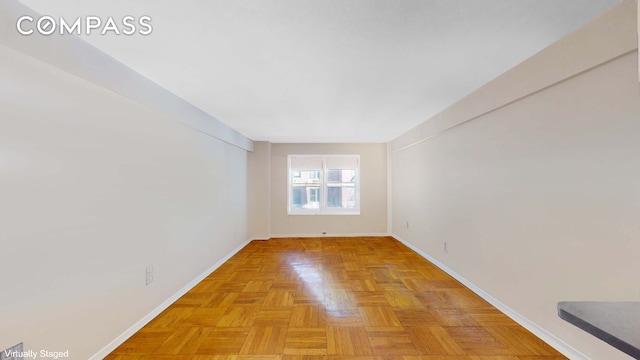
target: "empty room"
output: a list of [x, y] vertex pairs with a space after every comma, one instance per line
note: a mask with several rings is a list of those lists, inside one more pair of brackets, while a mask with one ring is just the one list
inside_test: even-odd
[[94, 0], [1, 0], [0, 9], [0, 359], [219, 360], [479, 360], [640, 359], [640, 63], [638, 59], [639, 6], [637, 0], [310, 0], [116, 1]]

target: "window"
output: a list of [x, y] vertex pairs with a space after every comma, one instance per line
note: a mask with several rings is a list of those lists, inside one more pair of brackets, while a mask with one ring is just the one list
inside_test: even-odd
[[288, 155], [288, 214], [312, 215], [321, 214], [359, 214], [360, 209], [359, 178], [359, 155]]
[[310, 202], [315, 203], [319, 203], [319, 188], [311, 188], [310, 191]]

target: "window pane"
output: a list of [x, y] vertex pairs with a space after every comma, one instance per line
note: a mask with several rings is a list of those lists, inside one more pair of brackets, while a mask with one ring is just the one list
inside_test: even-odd
[[307, 204], [305, 189], [302, 187], [294, 187], [292, 190], [292, 207], [295, 208], [303, 208], [303, 206]]
[[319, 184], [320, 180], [320, 176], [321, 170], [292, 170], [292, 184], [296, 185], [297, 184]]
[[316, 209], [320, 208], [320, 194], [319, 187], [315, 186], [298, 186], [294, 185], [292, 188], [292, 208], [297, 209]]
[[340, 182], [341, 180], [341, 170], [328, 170], [327, 179], [328, 182]]
[[330, 183], [355, 183], [355, 179], [356, 169], [327, 169], [327, 181]]
[[327, 169], [327, 207], [329, 208], [356, 209], [356, 196], [355, 185], [356, 169]]
[[340, 187], [329, 187], [327, 190], [327, 206], [330, 207], [341, 207], [342, 188]]
[[356, 197], [355, 186], [344, 185], [346, 186], [327, 186], [327, 206], [330, 208], [356, 209]]

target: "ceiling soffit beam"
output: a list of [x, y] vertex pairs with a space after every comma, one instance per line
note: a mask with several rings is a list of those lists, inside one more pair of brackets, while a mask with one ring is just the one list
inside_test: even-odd
[[29, 36], [21, 35], [16, 28], [17, 20], [22, 16], [28, 15], [36, 19], [40, 18], [39, 14], [15, 0], [2, 0], [0, 4], [0, 43], [31, 57], [125, 97], [152, 109], [169, 115], [186, 126], [222, 141], [249, 151], [253, 151], [253, 141], [232, 128], [128, 67], [74, 35], [67, 34], [61, 35], [56, 33], [46, 36], [35, 34]]

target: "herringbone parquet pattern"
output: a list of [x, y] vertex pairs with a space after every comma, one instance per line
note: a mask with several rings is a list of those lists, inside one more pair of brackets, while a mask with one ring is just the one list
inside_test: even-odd
[[293, 360], [336, 359], [459, 360], [556, 360], [564, 357], [430, 263], [393, 238], [369, 238], [276, 239], [252, 242], [109, 355], [108, 360], [194, 359], [199, 360], [228, 359], [247, 360], [270, 359]]

